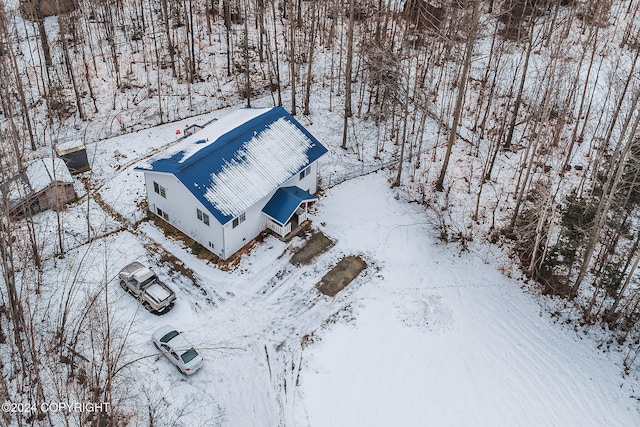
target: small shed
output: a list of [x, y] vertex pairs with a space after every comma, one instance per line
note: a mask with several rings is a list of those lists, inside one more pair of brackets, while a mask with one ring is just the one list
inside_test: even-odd
[[185, 137], [189, 136], [203, 129], [203, 127], [196, 124], [193, 124], [186, 127], [183, 132], [184, 136]]
[[56, 145], [56, 153], [65, 163], [71, 174], [76, 174], [84, 172], [90, 169], [85, 145], [80, 141], [72, 141]]
[[34, 214], [49, 209], [62, 210], [66, 204], [77, 199], [73, 184], [73, 179], [64, 162], [57, 158], [43, 158], [28, 164], [24, 171], [11, 180], [0, 185], [0, 189], [9, 204], [9, 211], [12, 216], [20, 217], [29, 214]]

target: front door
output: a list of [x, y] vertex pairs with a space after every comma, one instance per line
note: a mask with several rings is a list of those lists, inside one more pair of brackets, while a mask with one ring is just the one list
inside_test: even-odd
[[299, 217], [297, 213], [294, 213], [290, 221], [291, 225], [291, 229], [292, 231], [294, 230], [298, 227], [299, 223]]

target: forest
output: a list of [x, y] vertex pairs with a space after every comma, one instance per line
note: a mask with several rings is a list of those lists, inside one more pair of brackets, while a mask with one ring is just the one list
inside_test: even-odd
[[[232, 106], [283, 105], [293, 116], [312, 121], [321, 110], [341, 125], [335, 144], [356, 164], [387, 168], [393, 177], [388, 185], [399, 188], [410, 201], [425, 205], [439, 238], [465, 251], [477, 243], [505, 247], [512, 261], [540, 293], [561, 301], [562, 314], [578, 328], [603, 328], [611, 338], [604, 345], [625, 347], [627, 372], [637, 369], [636, 357], [640, 349], [640, 282], [636, 273], [640, 260], [640, 72], [640, 0], [295, 0], [9, 0], [0, 4], [0, 182], [9, 181], [22, 172], [28, 161], [51, 155], [55, 146], [75, 139], [87, 144]], [[94, 373], [78, 379], [64, 393], [101, 396], [109, 401], [122, 361], [103, 319], [89, 314], [89, 308], [71, 320], [69, 305], [62, 305], [47, 328], [35, 321], [42, 315], [30, 294], [37, 294], [49, 261], [63, 256], [68, 248], [61, 236], [61, 212], [57, 212], [58, 237], [44, 236], [31, 218], [17, 220], [9, 214], [7, 195], [3, 194], [0, 216], [0, 256], [3, 284], [0, 294], [0, 341], [15, 348], [1, 363], [24, 368], [18, 374], [1, 376], [0, 394], [17, 393], [29, 398], [49, 393], [41, 386], [47, 358], [73, 358], [82, 331], [92, 330], [91, 342], [97, 343]], [[57, 240], [55, 254], [43, 253], [43, 240]], [[90, 175], [84, 181], [87, 194], [94, 192]], [[35, 417], [17, 425], [37, 425], [43, 419]], [[87, 242], [98, 237], [95, 230], [87, 230]], [[116, 426], [117, 414], [110, 414], [109, 422]], [[69, 272], [71, 283], [80, 279]]]

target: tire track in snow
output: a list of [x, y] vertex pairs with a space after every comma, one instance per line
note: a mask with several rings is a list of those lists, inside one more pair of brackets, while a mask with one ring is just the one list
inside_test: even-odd
[[[364, 281], [361, 275], [367, 275], [368, 269], [334, 298], [323, 296], [314, 286], [328, 270], [345, 254], [333, 248], [322, 254], [310, 265], [294, 266], [289, 263], [293, 251], [289, 245], [274, 261], [244, 275], [241, 271], [231, 276], [229, 282], [218, 282], [207, 272], [211, 267], [195, 262], [182, 248], [174, 248], [175, 243], [169, 242], [173, 254], [187, 268], [191, 269], [200, 287], [208, 293], [204, 298], [213, 298], [213, 304], [203, 302], [203, 295], [195, 288], [180, 283], [181, 301], [187, 303], [193, 318], [206, 324], [214, 323], [216, 332], [209, 343], [199, 343], [214, 353], [215, 363], [230, 367], [226, 369], [205, 365], [204, 370], [216, 369], [222, 372], [234, 372], [239, 361], [251, 364], [253, 373], [263, 372], [254, 378], [238, 372], [226, 380], [254, 389], [253, 395], [262, 396], [261, 401], [252, 403], [262, 409], [254, 408], [256, 419], [263, 425], [271, 425], [276, 419], [279, 425], [294, 425], [293, 417], [296, 388], [302, 362], [302, 338], [320, 328], [325, 321], [352, 301], [354, 292]], [[225, 412], [235, 413], [245, 406], [235, 384], [233, 390], [225, 391], [226, 398], [213, 396], [213, 402], [226, 402]], [[205, 393], [212, 385], [195, 379], [188, 382]], [[143, 235], [154, 241], [163, 237], [156, 235], [156, 231], [144, 226]], [[216, 347], [236, 348], [240, 353], [216, 354]], [[258, 413], [269, 419], [260, 420]]]
[[329, 250], [317, 258], [315, 262], [308, 266], [288, 266], [284, 269], [279, 269], [270, 280], [268, 287], [264, 287], [250, 300], [245, 301], [244, 305], [258, 304], [264, 306], [266, 298], [271, 308], [266, 311], [271, 314], [263, 330], [265, 335], [271, 334], [268, 344], [263, 344], [272, 386], [275, 391], [281, 425], [294, 425], [294, 413], [295, 395], [302, 363], [303, 337], [317, 330], [329, 318], [352, 302], [354, 292], [367, 278], [369, 269], [365, 271], [344, 290], [335, 297], [329, 297], [322, 294], [314, 287], [321, 278], [344, 254], [338, 251]]

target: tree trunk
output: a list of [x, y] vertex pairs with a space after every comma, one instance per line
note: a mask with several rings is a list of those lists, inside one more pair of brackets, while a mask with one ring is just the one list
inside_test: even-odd
[[173, 78], [177, 76], [177, 73], [175, 59], [175, 48], [171, 36], [171, 28], [169, 20], [169, 13], [167, 0], [161, 0], [161, 4], [163, 13], [163, 17], [165, 29], [167, 40], [167, 46], [169, 54], [170, 60], [170, 64], [172, 71]]
[[72, 86], [80, 120], [86, 120], [86, 117], [82, 103], [81, 97], [76, 79], [68, 43], [67, 36], [70, 35], [68, 18], [65, 16], [58, 18], [61, 33], [60, 36], [62, 42], [65, 64]]
[[244, 41], [243, 45], [244, 49], [245, 69], [245, 75], [246, 79], [245, 86], [246, 108], [251, 108], [251, 86], [250, 67], [249, 48], [249, 44], [248, 40], [249, 36], [248, 29], [248, 23], [247, 14], [248, 10], [247, 1], [249, 0], [244, 0], [244, 6], [245, 4], [244, 12], [245, 16], [244, 23]]
[[275, 63], [276, 79], [278, 99], [277, 104], [278, 108], [282, 106], [281, 80], [279, 64], [279, 57], [278, 40], [276, 20], [276, 15], [275, 2], [272, 2], [273, 29], [274, 35], [274, 39], [273, 41], [274, 45]]
[[309, 48], [307, 72], [303, 115], [310, 115], [310, 93], [313, 79], [312, 68], [316, 34], [317, 12], [317, 6], [315, 0], [311, 7], [311, 25], [309, 41]]
[[464, 96], [469, 73], [477, 29], [479, 12], [480, 8], [479, 4], [479, 0], [474, 0], [473, 7], [473, 14], [470, 28], [465, 50], [465, 56], [462, 71], [458, 79], [458, 91], [453, 116], [453, 122], [449, 134], [445, 155], [439, 177], [435, 185], [435, 191], [443, 191], [444, 187], [444, 182], [453, 146], [457, 136], [457, 132], [462, 113], [464, 101]]
[[533, 45], [533, 32], [534, 24], [531, 24], [531, 30], [529, 34], [529, 38], [525, 55], [523, 70], [520, 81], [514, 105], [514, 109], [512, 117], [504, 144], [505, 149], [509, 149], [511, 146], [517, 120], [518, 114], [522, 101], [522, 96], [527, 75], [529, 63]]
[[290, 41], [289, 39], [290, 55], [290, 74], [291, 96], [291, 101], [292, 105], [291, 109], [291, 113], [294, 117], [297, 113], [296, 92], [295, 48], [295, 24], [294, 19], [293, 0], [288, 0], [287, 4], [290, 8], [288, 13], [289, 19]]
[[345, 101], [343, 127], [342, 149], [347, 149], [347, 130], [348, 120], [352, 115], [352, 92], [351, 88], [352, 76], [353, 47], [354, 29], [354, 6], [355, 0], [349, 0], [349, 20], [347, 34], [347, 54], [345, 68]]

